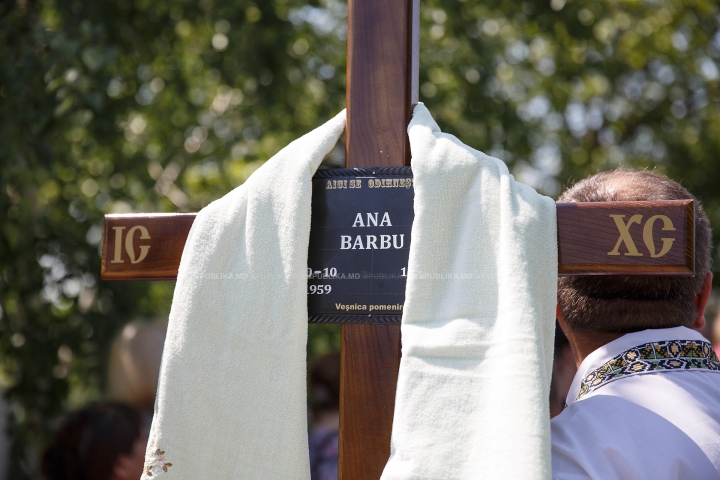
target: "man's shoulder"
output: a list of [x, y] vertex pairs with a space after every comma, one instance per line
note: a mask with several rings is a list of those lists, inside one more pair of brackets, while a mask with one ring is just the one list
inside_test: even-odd
[[[717, 396], [708, 406], [692, 400], [692, 392], [676, 384], [680, 377], [663, 376], [641, 382], [624, 380], [605, 386], [602, 393], [595, 394], [573, 403], [552, 420], [553, 468], [554, 478], [633, 478], [638, 471], [658, 472], [660, 478], [669, 478], [662, 472], [675, 471], [684, 472], [686, 478], [720, 478], [717, 468], [720, 464], [720, 401]], [[683, 382], [693, 384], [711, 382], [720, 393], [720, 376], [712, 374], [712, 378], [691, 379], [684, 375]], [[665, 388], [657, 389], [657, 383], [668, 383]], [[674, 392], [668, 396], [668, 389]]]
[[626, 417], [627, 421], [634, 422], [638, 412], [667, 420], [671, 423], [683, 427], [688, 422], [693, 423], [700, 420], [706, 423], [720, 423], [720, 372], [704, 370], [679, 370], [675, 371], [649, 372], [643, 375], [621, 378], [605, 385], [600, 389], [574, 402], [569, 399], [569, 405], [553, 422], [564, 423], [573, 418], [584, 423], [590, 422], [597, 418]]

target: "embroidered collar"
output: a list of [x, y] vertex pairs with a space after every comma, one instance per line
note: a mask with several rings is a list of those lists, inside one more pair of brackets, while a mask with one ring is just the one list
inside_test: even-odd
[[576, 399], [577, 400], [608, 383], [620, 378], [639, 374], [667, 370], [688, 369], [700, 369], [720, 371], [720, 363], [710, 344], [706, 341], [686, 340], [673, 340], [669, 341], [653, 342], [637, 346], [620, 354], [593, 371], [582, 379], [581, 387]]
[[696, 331], [683, 327], [648, 330], [625, 335], [593, 352], [582, 362], [574, 379], [567, 398], [567, 405], [580, 400], [608, 383], [625, 377], [650, 373], [684, 370], [702, 370], [720, 373], [720, 362], [714, 352], [710, 343]]

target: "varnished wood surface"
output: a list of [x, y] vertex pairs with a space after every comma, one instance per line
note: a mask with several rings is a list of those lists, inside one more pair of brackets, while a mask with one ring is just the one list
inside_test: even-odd
[[400, 357], [400, 325], [343, 325], [341, 349], [340, 428], [341, 433], [339, 479], [344, 480], [353, 479], [378, 480], [390, 454], [390, 440], [396, 388]]
[[[412, 108], [418, 97], [419, 10], [419, 0], [348, 0], [346, 167], [401, 166], [410, 164], [410, 151], [407, 130]], [[390, 441], [400, 352], [400, 326], [343, 325], [341, 347], [341, 384], [339, 462], [339, 480], [378, 480], [390, 454]]]
[[[178, 214], [114, 214], [105, 216], [102, 249], [101, 276], [102, 280], [171, 280], [176, 278], [182, 253], [188, 234], [196, 216], [195, 212]], [[132, 241], [128, 242], [128, 233], [132, 235]], [[143, 258], [143, 252], [146, 248], [146, 253]]]
[[[419, 15], [412, 15], [419, 7], [419, 0], [349, 0], [348, 5], [347, 101], [346, 152], [352, 167], [369, 167], [410, 165], [409, 143], [406, 131], [411, 115], [412, 108], [417, 101], [417, 89], [419, 34]], [[413, 26], [416, 30], [416, 35], [413, 39]]]
[[[692, 275], [694, 260], [694, 219], [692, 202], [688, 200], [660, 202], [557, 203], [559, 275], [626, 275], [630, 274], [673, 275]], [[196, 214], [135, 214], [106, 216], [103, 243], [102, 280], [158, 280], [175, 279], [186, 237]], [[648, 219], [657, 215], [665, 215], [672, 221], [674, 231], [662, 231], [663, 221], [657, 218], [651, 226], [655, 255], [660, 254], [664, 237], [674, 239], [671, 249], [663, 257], [652, 258], [643, 237], [644, 227]], [[613, 250], [620, 236], [615, 220], [609, 215], [625, 215], [622, 220], [626, 223], [635, 215], [642, 215], [642, 220], [629, 227], [628, 231], [640, 256], [629, 256], [627, 246], [622, 242], [618, 251], [619, 255], [607, 255]], [[139, 258], [141, 245], [150, 246], [146, 258], [134, 265], [127, 254], [126, 234], [136, 224], [147, 228], [150, 239], [141, 239], [139, 230], [134, 232], [133, 246], [135, 259]], [[124, 227], [120, 250], [122, 263], [112, 263], [116, 247], [115, 242], [116, 232], [112, 227]]]
[[[692, 199], [678, 201], [649, 202], [561, 203], [557, 203], [559, 275], [694, 275], [694, 211]], [[620, 240], [621, 230], [626, 231], [631, 241]], [[663, 254], [663, 246], [671, 241], [669, 250]]]

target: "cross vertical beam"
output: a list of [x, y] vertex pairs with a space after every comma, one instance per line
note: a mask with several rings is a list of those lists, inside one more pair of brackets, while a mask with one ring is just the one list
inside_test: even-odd
[[[419, 0], [349, 0], [348, 29], [346, 167], [402, 166], [411, 164], [407, 128], [413, 107], [418, 100]], [[390, 439], [400, 355], [400, 327], [396, 325], [342, 325], [339, 469], [339, 480], [378, 480], [390, 454]]]

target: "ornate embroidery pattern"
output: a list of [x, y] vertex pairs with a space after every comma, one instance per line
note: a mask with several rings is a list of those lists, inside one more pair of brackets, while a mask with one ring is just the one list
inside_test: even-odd
[[163, 472], [167, 472], [168, 468], [172, 466], [172, 463], [166, 461], [165, 456], [165, 452], [159, 449], [152, 448], [147, 451], [144, 466], [144, 474], [148, 477], [153, 477]]
[[582, 380], [580, 390], [576, 400], [579, 400], [588, 394], [608, 383], [623, 377], [657, 371], [698, 369], [712, 371], [720, 371], [720, 362], [710, 344], [706, 342], [689, 340], [666, 341], [647, 343], [628, 350], [610, 360], [589, 374]]

